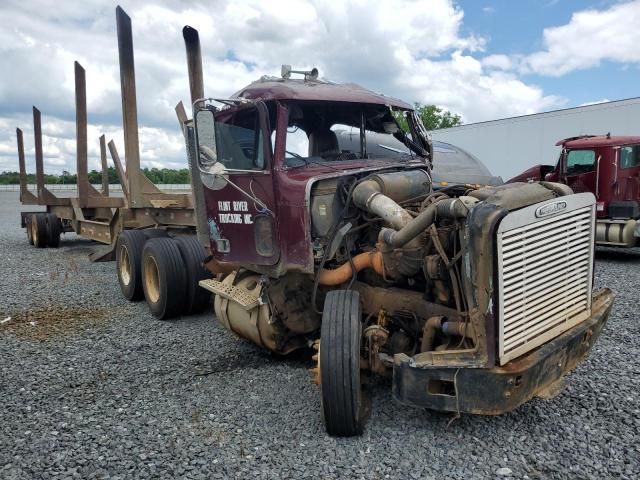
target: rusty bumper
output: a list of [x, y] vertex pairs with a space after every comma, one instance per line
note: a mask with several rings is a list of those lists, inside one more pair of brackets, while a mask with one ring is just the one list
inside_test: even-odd
[[393, 374], [393, 397], [402, 404], [435, 410], [490, 415], [498, 415], [512, 410], [534, 397], [552, 388], [566, 374], [585, 358], [602, 330], [612, 307], [614, 296], [610, 289], [603, 289], [593, 295], [592, 314], [589, 318], [543, 346], [500, 367], [490, 368], [450, 368], [446, 367], [420, 368], [411, 365], [411, 360], [395, 364]]

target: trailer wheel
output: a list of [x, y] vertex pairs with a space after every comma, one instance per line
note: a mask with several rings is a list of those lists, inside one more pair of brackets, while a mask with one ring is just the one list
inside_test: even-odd
[[44, 213], [38, 213], [32, 215], [31, 223], [33, 243], [37, 248], [43, 248], [47, 245], [48, 241], [47, 226], [46, 221], [46, 217]]
[[167, 237], [149, 239], [145, 245], [142, 257], [142, 281], [144, 293], [151, 312], [157, 319], [169, 319], [180, 315], [185, 309], [187, 290], [187, 277], [185, 265], [175, 240]]
[[31, 217], [26, 217], [25, 220], [26, 232], [28, 241], [30, 245], [34, 245], [34, 242], [32, 232], [32, 226]]
[[352, 436], [361, 434], [364, 426], [360, 372], [361, 312], [359, 292], [347, 290], [335, 290], [328, 293], [325, 300], [322, 319], [319, 366], [323, 421], [328, 433], [333, 436]]
[[52, 213], [48, 213], [46, 216], [47, 231], [48, 237], [47, 246], [56, 248], [59, 246], [60, 240], [61, 228], [60, 221], [56, 215]]
[[174, 238], [175, 242], [179, 249], [186, 268], [187, 278], [187, 291], [186, 298], [185, 313], [196, 313], [201, 312], [211, 304], [211, 293], [199, 286], [199, 281], [204, 279], [211, 278], [211, 274], [203, 265], [206, 255], [204, 249], [195, 236], [190, 235], [188, 236], [178, 236]]
[[126, 230], [121, 232], [118, 238], [116, 246], [116, 259], [118, 279], [123, 296], [127, 299], [132, 301], [141, 299], [143, 297], [142, 278], [142, 253], [147, 237], [141, 230]]

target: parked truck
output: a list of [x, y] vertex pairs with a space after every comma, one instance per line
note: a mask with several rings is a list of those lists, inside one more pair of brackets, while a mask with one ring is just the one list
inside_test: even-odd
[[[365, 425], [361, 377], [372, 374], [391, 377], [394, 398], [404, 404], [450, 412], [494, 415], [507, 412], [535, 396], [554, 390], [563, 376], [585, 357], [606, 323], [614, 297], [607, 288], [593, 292], [593, 248], [595, 233], [596, 202], [592, 193], [576, 193], [561, 183], [539, 182], [490, 185], [469, 181], [433, 181], [433, 143], [410, 104], [351, 84], [340, 84], [320, 79], [317, 70], [295, 71], [284, 65], [280, 77], [265, 76], [226, 98], [205, 98], [197, 30], [185, 27], [184, 34], [190, 66], [194, 119], [186, 123], [189, 155], [199, 172], [211, 253], [209, 266], [216, 277], [199, 283], [213, 294], [216, 319], [235, 334], [279, 355], [310, 346], [316, 349], [314, 379], [320, 386], [323, 421], [330, 435], [357, 435]], [[403, 131], [394, 118], [398, 113], [406, 117], [409, 132]]]
[[[595, 236], [596, 200], [591, 193], [575, 193], [566, 185], [546, 181], [503, 185], [479, 164], [447, 144], [434, 145], [412, 106], [353, 84], [339, 84], [320, 79], [317, 69], [297, 72], [284, 65], [280, 78], [265, 76], [227, 98], [205, 98], [198, 31], [184, 27], [193, 119], [179, 103], [176, 109], [186, 145], [192, 179], [192, 194], [177, 199], [158, 192], [140, 177], [130, 18], [118, 7], [117, 12], [127, 170], [121, 169], [115, 148], [111, 149], [126, 195], [120, 201], [91, 190], [82, 180], [86, 167], [86, 110], [78, 108], [78, 197], [65, 201], [49, 196], [39, 181], [37, 196], [21, 188], [22, 201], [44, 204], [49, 215], [23, 217], [23, 222], [35, 222], [33, 242], [59, 237], [59, 229], [69, 229], [110, 246], [104, 258], [116, 258], [121, 292], [130, 300], [144, 296], [156, 318], [169, 318], [204, 304], [211, 291], [216, 319], [232, 332], [278, 355], [315, 347], [313, 378], [320, 387], [323, 420], [329, 435], [361, 434], [366, 420], [362, 387], [363, 375], [389, 376], [394, 398], [403, 404], [450, 412], [494, 415], [509, 411], [536, 396], [555, 391], [563, 376], [583, 360], [602, 331], [614, 301], [610, 289], [593, 290], [593, 241]], [[395, 115], [404, 115], [409, 131], [401, 129]], [[77, 89], [77, 105], [83, 106], [83, 88]], [[445, 169], [433, 163], [448, 160]]]
[[636, 247], [640, 241], [640, 136], [615, 136], [607, 135], [587, 135], [563, 139], [556, 144], [562, 148], [556, 165], [537, 165], [508, 181], [510, 182], [535, 181], [543, 180], [562, 183], [569, 186], [576, 192], [589, 192], [595, 195], [597, 222], [595, 240], [598, 245], [621, 247]]

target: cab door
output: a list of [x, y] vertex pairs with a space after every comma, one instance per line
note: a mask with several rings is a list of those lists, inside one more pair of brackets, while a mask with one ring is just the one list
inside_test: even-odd
[[213, 129], [208, 115], [199, 111], [196, 126], [201, 175], [205, 191], [205, 201], [211, 248], [214, 258], [219, 261], [261, 265], [272, 265], [277, 263], [280, 256], [277, 226], [277, 215], [271, 166], [273, 161], [269, 112], [265, 104], [258, 100], [248, 105], [236, 105], [215, 112]]
[[597, 189], [597, 176], [598, 160], [596, 151], [593, 149], [579, 149], [565, 150], [563, 156], [563, 179], [566, 184], [572, 188], [575, 193], [590, 192], [597, 196], [596, 187]]

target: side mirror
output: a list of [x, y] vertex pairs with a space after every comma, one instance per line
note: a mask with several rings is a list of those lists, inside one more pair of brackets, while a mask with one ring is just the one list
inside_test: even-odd
[[207, 171], [218, 162], [215, 134], [214, 112], [208, 109], [197, 110], [195, 121], [196, 127], [198, 154], [198, 160], [201, 170]]
[[203, 184], [213, 190], [221, 190], [227, 183], [226, 171], [224, 165], [218, 161], [216, 142], [214, 112], [209, 109], [197, 110], [195, 117], [195, 121], [197, 141], [197, 156], [198, 166]]

